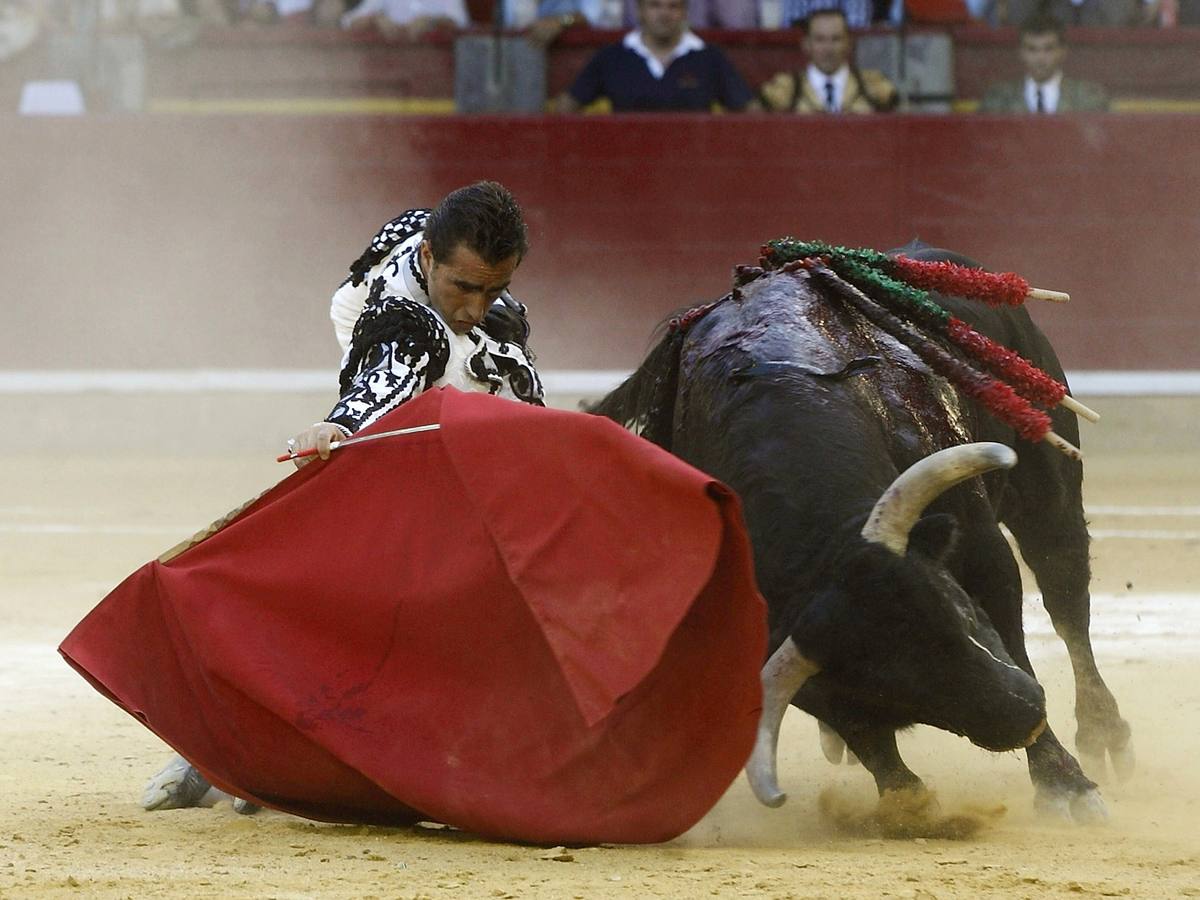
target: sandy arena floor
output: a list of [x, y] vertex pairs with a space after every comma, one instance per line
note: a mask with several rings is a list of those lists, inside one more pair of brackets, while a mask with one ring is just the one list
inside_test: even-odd
[[[105, 897], [478, 897], [487, 898], [698, 897], [903, 898], [1122, 896], [1137, 898], [1200, 896], [1200, 776], [1195, 765], [1200, 733], [1200, 484], [1193, 453], [1117, 452], [1092, 456], [1088, 465], [1087, 499], [1096, 540], [1093, 627], [1102, 668], [1134, 730], [1139, 769], [1125, 785], [1102, 779], [1112, 821], [1104, 827], [1081, 828], [1035, 818], [1023, 755], [992, 755], [944, 734], [921, 728], [902, 741], [907, 760], [938, 793], [945, 810], [985, 811], [991, 823], [970, 841], [890, 841], [838, 833], [818, 815], [818, 796], [828, 790], [847, 803], [869, 804], [874, 793], [862, 768], [832, 767], [819, 755], [815, 722], [792, 710], [782, 740], [781, 777], [791, 799], [777, 811], [756, 805], [742, 777], [697, 828], [663, 846], [556, 849], [483, 842], [450, 830], [329, 826], [274, 813], [240, 818], [228, 806], [147, 814], [136, 804], [144, 782], [169, 755], [163, 743], [94, 692], [59, 659], [54, 648], [71, 627], [114, 585], [137, 566], [281, 477], [268, 457], [239, 450], [230, 457], [44, 455], [3, 459], [0, 501], [0, 898]], [[1074, 732], [1069, 665], [1039, 605], [1031, 599], [1028, 614], [1031, 650], [1050, 699], [1051, 723], [1069, 746]]]

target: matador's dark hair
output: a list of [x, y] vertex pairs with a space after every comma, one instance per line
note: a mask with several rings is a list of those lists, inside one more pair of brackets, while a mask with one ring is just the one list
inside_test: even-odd
[[447, 195], [430, 214], [425, 224], [424, 237], [429, 243], [433, 258], [440, 262], [445, 261], [459, 244], [463, 244], [492, 266], [515, 255], [520, 259], [528, 251], [527, 232], [520, 206], [508, 190], [497, 182], [481, 181], [456, 190]]

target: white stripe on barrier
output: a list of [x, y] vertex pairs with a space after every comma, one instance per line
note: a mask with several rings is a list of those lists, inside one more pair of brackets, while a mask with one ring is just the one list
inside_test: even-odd
[[1161, 517], [1184, 518], [1200, 516], [1200, 506], [1146, 506], [1090, 505], [1085, 507], [1085, 514], [1099, 516], [1132, 517]]
[[[70, 394], [91, 392], [136, 393], [262, 392], [273, 393], [332, 392], [336, 384], [332, 367], [328, 369], [205, 369], [147, 370], [0, 370], [0, 394]], [[1200, 371], [1114, 371], [1090, 370], [1067, 373], [1073, 392], [1083, 396], [1200, 396]], [[548, 394], [602, 395], [616, 386], [630, 373], [626, 370], [566, 370], [544, 371], [543, 378]]]
[[1084, 396], [1192, 396], [1200, 394], [1200, 371], [1118, 371], [1088, 370], [1065, 373], [1073, 394]]
[[101, 524], [87, 525], [68, 523], [24, 523], [18, 524], [0, 523], [0, 533], [5, 534], [32, 535], [53, 535], [57, 536], [70, 535], [88, 536], [99, 535], [115, 536], [134, 535], [186, 535], [196, 532], [199, 526], [144, 525], [126, 524]]
[[1093, 540], [1111, 540], [1115, 539], [1138, 540], [1193, 541], [1200, 541], [1200, 530], [1109, 529], [1089, 529], [1089, 534]]

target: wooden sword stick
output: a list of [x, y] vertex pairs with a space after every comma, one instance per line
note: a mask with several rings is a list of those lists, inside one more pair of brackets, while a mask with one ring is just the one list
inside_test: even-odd
[[[214, 521], [209, 525], [165, 551], [156, 558], [159, 563], [167, 563], [185, 551], [214, 535], [277, 486], [272, 486]], [[440, 423], [435, 423], [355, 438], [339, 442], [331, 443], [331, 449], [355, 443], [399, 435], [435, 430], [440, 428]], [[314, 455], [318, 452], [314, 449], [292, 456], [286, 455], [276, 458], [280, 462], [295, 458]]]
[[[430, 431], [440, 429], [440, 423], [424, 425], [358, 437], [354, 437], [330, 443], [330, 450], [334, 450], [351, 445], [389, 437]], [[317, 447], [299, 452], [290, 451], [276, 458], [276, 462], [281, 462], [310, 457], [318, 454]]]
[[1069, 302], [1070, 298], [1069, 293], [1030, 287], [1026, 294], [1026, 298], [1041, 300], [1058, 303], [1064, 303]]
[[1100, 415], [1096, 412], [1069, 395], [1064, 395], [1058, 404], [1085, 419], [1094, 423], [1100, 421]]

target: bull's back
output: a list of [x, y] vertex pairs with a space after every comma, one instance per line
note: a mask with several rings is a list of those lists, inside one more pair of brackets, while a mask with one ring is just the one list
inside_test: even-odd
[[942, 447], [971, 440], [972, 421], [963, 412], [957, 394], [930, 371], [914, 352], [837, 299], [828, 297], [804, 270], [770, 273], [745, 286], [740, 294], [716, 307], [694, 327], [685, 344], [680, 360], [680, 401], [689, 416], [706, 406], [712, 397], [741, 389], [742, 405], [764, 394], [771, 395], [775, 423], [800, 421], [805, 432], [825, 436], [837, 449], [853, 457], [852, 446], [840, 446], [842, 441], [864, 445], [874, 454], [882, 453], [902, 468]]
[[780, 517], [781, 483], [810, 504], [840, 510], [845, 499], [870, 506], [901, 469], [939, 448], [971, 439], [956, 396], [909, 349], [877, 329], [854, 310], [826, 296], [804, 271], [769, 273], [746, 286], [735, 297], [720, 304], [693, 326], [681, 350], [672, 450], [747, 496], [773, 498], [769, 520]]

